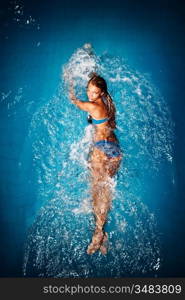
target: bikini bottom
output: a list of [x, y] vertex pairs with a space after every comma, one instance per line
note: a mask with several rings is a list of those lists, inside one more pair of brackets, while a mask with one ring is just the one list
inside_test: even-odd
[[117, 157], [121, 155], [122, 153], [120, 147], [118, 143], [114, 141], [100, 140], [94, 143], [94, 147], [95, 147], [102, 151], [110, 158]]

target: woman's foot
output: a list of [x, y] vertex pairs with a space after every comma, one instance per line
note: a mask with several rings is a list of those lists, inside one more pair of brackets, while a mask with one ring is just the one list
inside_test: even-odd
[[96, 229], [92, 239], [92, 241], [88, 247], [87, 252], [87, 254], [92, 254], [100, 248], [102, 244], [104, 236], [104, 234], [102, 230]]
[[103, 255], [106, 255], [107, 254], [108, 242], [108, 235], [105, 231], [102, 243], [100, 247], [100, 250]]

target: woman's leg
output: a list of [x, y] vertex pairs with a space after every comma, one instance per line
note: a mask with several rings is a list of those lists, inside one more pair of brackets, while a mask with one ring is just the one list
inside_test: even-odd
[[110, 159], [106, 157], [104, 153], [97, 153], [98, 150], [93, 153], [97, 155], [92, 155], [91, 164], [91, 191], [93, 203], [93, 210], [95, 217], [95, 231], [93, 236], [92, 241], [87, 250], [87, 253], [90, 254], [94, 253], [96, 250], [100, 249], [102, 253], [106, 254], [106, 249], [102, 245], [102, 243], [107, 241], [107, 234], [103, 232], [103, 228], [106, 222], [108, 212], [111, 206], [112, 196], [112, 190], [110, 178], [114, 176], [117, 171], [119, 167], [121, 158], [112, 158]]
[[93, 210], [95, 218], [95, 230], [93, 236], [92, 241], [88, 248], [87, 253], [90, 254], [94, 253], [95, 251], [99, 249], [103, 241], [104, 235], [103, 228], [106, 222], [106, 219], [109, 208], [110, 208], [111, 198], [110, 188], [107, 186], [106, 181], [102, 180], [102, 178], [97, 177], [92, 179], [92, 184], [91, 186]]

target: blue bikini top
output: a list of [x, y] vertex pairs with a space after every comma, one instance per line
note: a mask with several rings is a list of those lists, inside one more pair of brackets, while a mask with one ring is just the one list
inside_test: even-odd
[[[98, 120], [93, 118], [89, 115], [88, 116], [88, 122], [94, 124], [101, 124], [109, 120], [109, 118], [108, 117], [103, 119]], [[105, 97], [102, 97], [103, 102], [105, 103], [106, 99]]]
[[105, 118], [103, 119], [97, 120], [93, 118], [92, 119], [92, 124], [101, 124], [107, 121], [108, 121], [109, 118]]
[[91, 117], [91, 115], [88, 115], [87, 120], [89, 123], [96, 124], [101, 124], [109, 120], [109, 118], [108, 117], [103, 119], [97, 120]]

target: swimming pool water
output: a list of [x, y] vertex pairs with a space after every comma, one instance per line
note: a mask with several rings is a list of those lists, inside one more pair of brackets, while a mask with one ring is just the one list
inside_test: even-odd
[[[166, 84], [166, 78], [172, 76], [169, 70], [163, 71], [165, 64], [161, 54], [155, 55], [156, 43], [149, 44], [151, 61], [147, 60], [146, 48], [136, 39], [139, 55], [129, 44], [129, 34], [124, 34], [124, 43], [120, 38], [120, 30], [127, 26], [130, 33], [129, 20], [119, 23], [120, 13], [116, 10], [118, 18], [104, 20], [101, 33], [91, 26], [94, 18], [83, 17], [75, 30], [81, 34], [70, 39], [74, 21], [65, 20], [59, 21], [65, 10], [59, 10], [60, 4], [56, 1], [49, 20], [48, 10], [41, 11], [39, 5], [21, 5], [21, 1], [9, 2], [10, 13], [7, 17], [9, 22], [2, 32], [4, 55], [9, 61], [4, 62], [4, 76], [1, 81], [1, 167], [3, 175], [1, 181], [2, 192], [1, 205], [2, 241], [5, 246], [1, 251], [4, 259], [1, 272], [1, 276], [77, 277], [103, 277], [154, 276], [183, 274], [183, 268], [178, 267], [174, 270], [170, 267], [175, 265], [172, 248], [181, 229], [181, 212], [176, 220], [176, 228], [172, 223], [175, 217], [171, 218], [175, 199], [180, 198], [177, 176], [176, 139], [178, 123], [174, 121], [174, 113], [171, 109], [172, 100], [166, 96], [172, 91]], [[116, 131], [124, 156], [119, 172], [110, 183], [114, 192], [114, 197], [106, 226], [109, 237], [109, 250], [107, 256], [103, 256], [99, 253], [89, 256], [85, 253], [91, 238], [94, 226], [88, 180], [87, 158], [92, 142], [93, 126], [87, 123], [87, 114], [77, 109], [69, 100], [67, 93], [67, 82], [72, 77], [75, 81], [75, 89], [78, 96], [87, 101], [85, 89], [89, 73], [95, 70], [107, 80], [109, 90], [115, 102], [117, 111], [117, 127]], [[65, 2], [66, 13], [72, 18], [74, 11], [83, 14], [76, 8], [71, 12]], [[90, 42], [95, 47], [90, 53], [83, 45]], [[140, 62], [145, 61], [145, 70], [152, 70], [153, 74], [145, 71], [143, 66], [137, 62], [137, 57]], [[150, 40], [149, 35], [143, 37], [143, 44]], [[160, 64], [161, 74], [156, 72], [156, 64]], [[96, 14], [97, 28], [101, 19]], [[89, 25], [88, 33], [84, 28], [84, 24]], [[185, 206], [180, 201], [182, 213]], [[158, 76], [165, 81], [159, 83]]]

